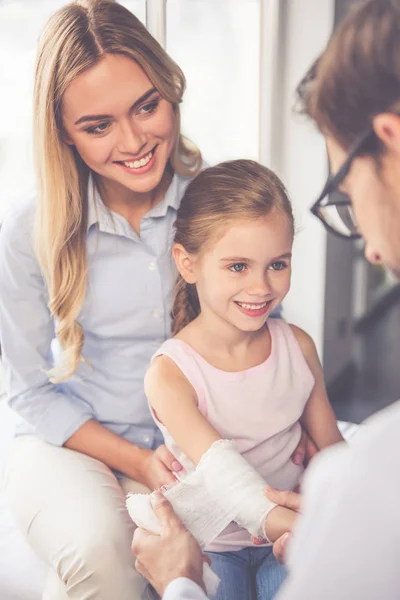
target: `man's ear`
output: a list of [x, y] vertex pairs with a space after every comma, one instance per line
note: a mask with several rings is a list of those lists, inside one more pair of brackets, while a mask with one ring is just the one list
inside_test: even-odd
[[196, 283], [196, 278], [194, 272], [194, 257], [186, 251], [186, 249], [180, 244], [174, 244], [172, 250], [172, 254], [176, 265], [179, 272], [182, 277], [187, 283], [192, 284]]
[[391, 113], [383, 113], [376, 115], [373, 119], [373, 128], [376, 135], [388, 149], [393, 151], [400, 155], [400, 118], [398, 115]]

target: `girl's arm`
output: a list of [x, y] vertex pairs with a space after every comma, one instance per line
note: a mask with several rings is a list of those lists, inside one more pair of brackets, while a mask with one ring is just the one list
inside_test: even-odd
[[197, 466], [202, 456], [212, 445], [216, 441], [221, 439], [220, 435], [204, 417], [198, 408], [197, 397], [195, 390], [172, 359], [165, 355], [161, 355], [153, 361], [145, 376], [144, 385], [145, 393], [151, 407], [159, 420], [167, 429], [183, 453]]
[[311, 437], [319, 450], [344, 440], [338, 428], [336, 418], [328, 399], [321, 365], [314, 342], [310, 336], [301, 329], [291, 324], [291, 327], [303, 353], [307, 363], [315, 379], [315, 384], [302, 416], [301, 423]]
[[[153, 361], [145, 377], [145, 391], [150, 405], [159, 420], [167, 429], [182, 452], [197, 466], [203, 456], [216, 441], [222, 439], [220, 435], [201, 413], [198, 408], [196, 392], [192, 386], [177, 366], [169, 357], [162, 355]], [[285, 532], [291, 530], [296, 516], [295, 512], [285, 508], [277, 506], [271, 510], [266, 519], [265, 530], [267, 536], [271, 541], [275, 541]]]

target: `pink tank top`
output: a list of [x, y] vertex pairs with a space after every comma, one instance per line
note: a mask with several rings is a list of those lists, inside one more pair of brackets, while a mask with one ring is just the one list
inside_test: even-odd
[[[290, 326], [281, 319], [267, 319], [271, 337], [271, 354], [265, 362], [244, 371], [226, 372], [211, 365], [186, 343], [176, 338], [167, 340], [154, 356], [166, 355], [174, 361], [197, 393], [199, 410], [220, 434], [222, 438], [234, 440], [238, 450], [259, 473], [269, 485], [279, 489], [293, 489], [299, 484], [304, 468], [293, 464], [291, 456], [300, 439], [301, 431], [299, 421], [315, 383], [312, 373]], [[232, 523], [217, 537], [207, 549], [211, 551], [234, 551], [252, 545], [248, 532]], [[164, 435], [165, 444], [184, 468], [183, 476], [196, 468], [177, 446], [169, 433], [153, 414], [154, 419]]]

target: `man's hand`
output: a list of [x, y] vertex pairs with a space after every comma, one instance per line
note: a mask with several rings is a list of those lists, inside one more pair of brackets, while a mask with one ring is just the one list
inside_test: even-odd
[[132, 550], [136, 558], [136, 570], [148, 580], [161, 597], [168, 584], [177, 578], [184, 577], [191, 579], [204, 589], [203, 574], [203, 561], [207, 559], [203, 556], [200, 548], [195, 539], [184, 526], [174, 512], [171, 505], [161, 493], [155, 492], [152, 496], [152, 503], [153, 509], [161, 523], [161, 535], [155, 535], [139, 528], [135, 530], [132, 546]]
[[[265, 495], [272, 501], [280, 506], [288, 508], [296, 512], [300, 512], [301, 499], [301, 495], [292, 491], [281, 491], [271, 488], [266, 488]], [[277, 539], [273, 545], [273, 552], [276, 559], [279, 563], [284, 564], [286, 552], [287, 543], [290, 539], [291, 533], [286, 533]]]
[[307, 467], [313, 457], [318, 453], [318, 449], [306, 431], [302, 428], [302, 433], [300, 441], [297, 447], [293, 453], [291, 458], [293, 463], [297, 465], [304, 465], [304, 467]]

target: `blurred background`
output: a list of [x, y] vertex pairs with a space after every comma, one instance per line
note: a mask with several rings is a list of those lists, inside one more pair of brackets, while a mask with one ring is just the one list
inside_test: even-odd
[[[147, 0], [124, 0], [124, 4], [144, 22], [186, 73], [187, 81], [183, 110], [183, 130], [200, 148], [209, 164], [240, 157], [256, 159], [276, 170], [286, 184], [294, 205], [298, 231], [295, 244], [292, 288], [284, 307], [286, 319], [304, 328], [315, 340], [322, 359], [331, 400], [339, 418], [357, 422], [396, 399], [400, 382], [395, 346], [400, 313], [398, 284], [384, 268], [366, 264], [362, 243], [339, 241], [326, 232], [308, 211], [330, 171], [323, 141], [310, 122], [293, 114], [296, 85], [327, 42], [333, 29], [348, 10], [351, 0]], [[32, 91], [36, 41], [47, 17], [66, 2], [62, 0], [0, 0], [0, 222], [9, 207], [23, 198], [34, 186], [31, 146]]]

